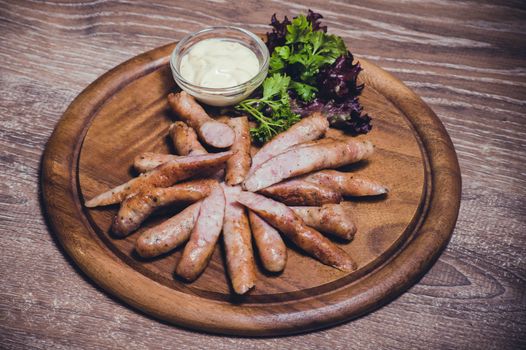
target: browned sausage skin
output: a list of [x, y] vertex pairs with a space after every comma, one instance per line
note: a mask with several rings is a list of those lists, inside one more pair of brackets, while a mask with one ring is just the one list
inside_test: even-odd
[[276, 136], [262, 147], [254, 156], [252, 160], [252, 165], [249, 172], [251, 174], [262, 164], [271, 158], [287, 150], [291, 147], [305, 142], [315, 140], [323, 136], [329, 128], [329, 124], [326, 117], [320, 113], [314, 113], [295, 124], [286, 131]]
[[284, 270], [287, 258], [287, 250], [284, 242], [277, 230], [267, 223], [260, 217], [249, 209], [249, 219], [253, 237], [256, 244], [259, 256], [264, 267], [267, 271], [274, 272], [280, 272]]
[[356, 269], [356, 265], [347, 253], [338, 247], [317, 231], [309, 227], [289, 208], [285, 205], [265, 197], [261, 195], [249, 192], [241, 192], [238, 197], [238, 201], [242, 204], [255, 212], [274, 227], [284, 234], [294, 243], [310, 255], [327, 265], [332, 266], [343, 271], [352, 271]]
[[185, 122], [194, 129], [201, 140], [207, 144], [219, 148], [224, 148], [229, 147], [233, 144], [235, 137], [233, 130], [227, 125], [211, 118], [199, 104], [195, 100], [192, 96], [183, 91], [175, 94], [171, 92], [168, 96], [168, 102], [173, 111]]
[[140, 154], [134, 158], [134, 167], [137, 171], [141, 173], [149, 171], [154, 169], [160, 165], [172, 160], [177, 159], [179, 156], [168, 154], [163, 154], [150, 152], [146, 152]]
[[[199, 143], [197, 136], [194, 130], [183, 122], [177, 121], [170, 126], [169, 133], [176, 151], [179, 156], [191, 156], [207, 154], [208, 153], [204, 147]], [[134, 165], [135, 169], [140, 172], [145, 172], [151, 170], [164, 163], [179, 158], [175, 155], [155, 153], [151, 152], [145, 152], [134, 158]]]
[[139, 255], [146, 258], [154, 257], [168, 252], [186, 242], [190, 236], [192, 230], [198, 217], [201, 201], [199, 201], [184, 209], [184, 210], [158, 225], [143, 232], [138, 238], [135, 244], [135, 248]]
[[290, 207], [305, 223], [307, 225], [321, 232], [347, 240], [352, 240], [356, 232], [356, 227], [343, 206], [336, 204], [327, 204], [320, 207]]
[[339, 191], [329, 187], [303, 180], [291, 179], [279, 183], [263, 189], [258, 192], [288, 205], [317, 206], [330, 203], [339, 203], [342, 201], [342, 197]]
[[202, 174], [204, 170], [207, 172], [217, 170], [221, 167], [232, 154], [232, 152], [220, 152], [222, 153], [209, 154], [196, 156], [180, 157], [161, 165], [156, 168], [130, 180], [129, 181], [95, 197], [85, 203], [85, 207], [94, 207], [108, 205], [122, 202], [127, 197], [135, 194], [146, 188], [153, 187], [169, 187], [177, 182]]
[[239, 186], [232, 187], [224, 185], [223, 188], [226, 199], [225, 216], [223, 224], [223, 238], [226, 255], [227, 268], [233, 289], [238, 294], [244, 294], [254, 287], [256, 278], [254, 257], [252, 248], [251, 233], [247, 215], [244, 207], [237, 203], [237, 196], [241, 190]]
[[204, 147], [199, 143], [197, 136], [193, 128], [190, 127], [185, 123], [181, 121], [177, 121], [172, 124], [169, 129], [169, 134], [172, 140], [175, 149], [177, 153], [182, 156], [207, 154], [208, 153]]
[[204, 270], [208, 264], [213, 252], [222, 229], [225, 207], [225, 198], [223, 190], [218, 184], [212, 190], [209, 196], [202, 201], [199, 215], [191, 234], [190, 239], [186, 245], [181, 258], [176, 269], [176, 274], [188, 281], [194, 281]]
[[322, 170], [305, 176], [300, 179], [313, 183], [336, 189], [344, 196], [369, 196], [380, 195], [388, 193], [388, 188], [385, 186], [375, 181], [370, 180], [366, 178], [358, 177], [351, 173], [340, 172], [335, 170]]
[[112, 231], [116, 236], [123, 237], [136, 230], [140, 225], [155, 209], [159, 207], [177, 203], [190, 203], [198, 201], [209, 194], [212, 186], [217, 185], [217, 181], [213, 180], [196, 180], [165, 188], [148, 188], [141, 191], [135, 195], [128, 197], [122, 202], [118, 213], [114, 218], [112, 226]]
[[359, 161], [371, 155], [373, 151], [373, 146], [369, 141], [361, 142], [350, 139], [344, 140], [338, 140], [322, 139], [322, 140], [311, 142], [307, 145], [298, 145], [270, 159], [264, 163], [251, 174], [245, 181], [243, 185], [245, 190], [254, 192], [277, 183], [285, 179], [305, 174], [314, 171], [329, 168], [336, 168]]
[[230, 118], [227, 122], [230, 127], [234, 130], [235, 136], [235, 140], [230, 149], [233, 153], [232, 157], [226, 162], [226, 173], [225, 182], [230, 185], [238, 185], [243, 181], [250, 167], [251, 161], [250, 151], [251, 143], [248, 118], [246, 117], [240, 117], [236, 118]]
[[[207, 154], [208, 152], [200, 143], [197, 138], [195, 131], [184, 122], [180, 121], [173, 123], [169, 130], [170, 135], [177, 153], [182, 156], [187, 156], [185, 155], [193, 156], [198, 155]], [[224, 167], [220, 167], [222, 168], [214, 172], [210, 172], [211, 177], [220, 181], [224, 180]]]

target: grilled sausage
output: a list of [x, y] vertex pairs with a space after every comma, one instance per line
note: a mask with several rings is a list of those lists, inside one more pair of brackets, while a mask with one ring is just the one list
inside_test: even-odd
[[235, 140], [230, 149], [233, 153], [232, 157], [226, 162], [226, 175], [225, 180], [228, 185], [238, 185], [243, 181], [250, 167], [251, 161], [250, 151], [251, 143], [248, 119], [247, 117], [239, 117], [237, 118], [230, 118], [228, 121], [228, 125], [234, 130], [235, 136]]
[[[184, 122], [180, 121], [173, 123], [169, 130], [169, 133], [172, 139], [175, 148], [178, 154], [182, 156], [191, 155], [198, 155], [207, 154], [208, 152], [199, 142], [196, 135], [195, 131]], [[220, 181], [224, 180], [224, 167], [219, 168], [216, 172], [210, 173], [210, 177], [211, 177]]]
[[320, 207], [290, 207], [305, 223], [307, 225], [323, 233], [326, 233], [347, 240], [352, 240], [356, 231], [356, 227], [343, 207], [337, 204], [327, 204]]
[[252, 211], [249, 211], [249, 219], [253, 237], [256, 244], [260, 259], [265, 269], [271, 272], [281, 272], [285, 268], [287, 257], [287, 250], [284, 242], [277, 230], [267, 223], [260, 217]]
[[182, 156], [207, 154], [208, 153], [204, 147], [198, 142], [197, 136], [194, 130], [185, 123], [181, 121], [177, 121], [170, 126], [169, 130], [169, 134], [172, 140], [174, 146], [178, 154]]
[[263, 146], [255, 155], [252, 160], [252, 165], [249, 172], [251, 174], [262, 164], [271, 158], [287, 150], [292, 146], [317, 139], [323, 136], [329, 128], [329, 123], [324, 115], [320, 113], [315, 113], [310, 116], [303, 119], [291, 127], [286, 131], [277, 135], [270, 141]]
[[167, 162], [178, 158], [178, 156], [169, 154], [164, 154], [149, 152], [144, 153], [140, 154], [134, 158], [134, 167], [137, 171], [141, 173], [146, 172], [152, 170], [158, 166]]
[[223, 238], [226, 255], [226, 263], [228, 272], [234, 291], [238, 294], [244, 294], [254, 287], [256, 278], [255, 273], [255, 265], [251, 239], [251, 233], [247, 215], [244, 207], [237, 203], [236, 199], [241, 190], [239, 186], [234, 187], [224, 186], [223, 188], [226, 198], [225, 215], [223, 225]]
[[319, 206], [330, 203], [339, 203], [343, 200], [340, 192], [332, 188], [315, 183], [296, 179], [290, 179], [263, 189], [258, 192], [288, 205], [315, 206]]
[[355, 177], [352, 173], [341, 172], [334, 170], [323, 170], [301, 177], [301, 179], [309, 182], [336, 189], [344, 196], [369, 196], [380, 195], [388, 193], [388, 188], [374, 181], [364, 178]]
[[121, 206], [113, 221], [112, 227], [112, 231], [116, 236], [123, 237], [129, 234], [138, 228], [143, 221], [157, 208], [171, 204], [180, 203], [196, 202], [209, 194], [212, 186], [218, 183], [214, 180], [196, 180], [165, 188], [147, 188], [132, 196], [126, 198], [121, 204]]
[[163, 164], [162, 165], [131, 180], [93, 198], [85, 203], [85, 207], [94, 207], [108, 205], [122, 202], [127, 197], [135, 194], [148, 187], [168, 187], [175, 183], [203, 173], [203, 172], [216, 171], [221, 167], [232, 154], [232, 152], [220, 152], [222, 153], [209, 154], [196, 156], [180, 157]]
[[146, 258], [154, 257], [168, 252], [187, 241], [189, 237], [197, 219], [202, 201], [199, 201], [186, 208], [181, 212], [160, 224], [145, 231], [139, 236], [135, 244], [135, 248], [139, 255]]
[[291, 177], [302, 175], [314, 171], [329, 168], [337, 168], [358, 161], [367, 157], [373, 152], [373, 147], [371, 143], [367, 141], [363, 142], [358, 142], [354, 140], [335, 140], [328, 142], [326, 138], [306, 145], [298, 145], [270, 159], [264, 163], [258, 168], [244, 182], [244, 189], [253, 192], [257, 191]]
[[[207, 154], [208, 153], [204, 147], [199, 143], [195, 131], [185, 123], [181, 121], [177, 121], [170, 126], [169, 133], [177, 153], [181, 156], [191, 156]], [[179, 156], [168, 154], [162, 154], [149, 152], [145, 152], [137, 156], [134, 160], [134, 166], [137, 171], [144, 172], [151, 170], [160, 165], [176, 158]]]
[[347, 253], [338, 247], [317, 231], [309, 227], [289, 208], [285, 205], [265, 197], [261, 195], [249, 192], [241, 192], [238, 197], [238, 202], [244, 205], [255, 212], [274, 227], [287, 236], [290, 240], [307, 253], [327, 265], [332, 266], [343, 271], [352, 271], [356, 269], [356, 265]]
[[235, 137], [233, 130], [227, 125], [211, 118], [199, 104], [195, 100], [192, 96], [183, 91], [175, 94], [171, 92], [168, 96], [168, 102], [173, 111], [185, 122], [194, 129], [201, 140], [207, 144], [219, 148], [225, 148], [230, 146], [233, 144]]
[[190, 240], [186, 245], [181, 258], [176, 269], [176, 274], [189, 281], [194, 281], [204, 270], [208, 264], [213, 252], [222, 229], [225, 207], [225, 196], [222, 188], [218, 185], [213, 188], [210, 195], [202, 201], [199, 216], [190, 236]]

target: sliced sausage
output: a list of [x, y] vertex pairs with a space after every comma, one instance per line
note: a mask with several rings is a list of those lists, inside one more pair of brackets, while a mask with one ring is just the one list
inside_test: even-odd
[[[196, 135], [195, 131], [184, 122], [179, 121], [174, 123], [173, 123], [169, 130], [170, 135], [172, 139], [177, 153], [182, 156], [191, 155], [198, 155], [207, 154], [208, 152], [199, 142]], [[211, 177], [220, 181], [224, 180], [224, 167], [221, 167], [221, 169], [210, 173], [210, 177]]]
[[322, 170], [302, 177], [301, 179], [309, 182], [336, 189], [344, 196], [369, 196], [380, 195], [388, 193], [388, 188], [380, 183], [364, 178], [357, 177], [351, 173], [340, 172], [335, 170]]
[[356, 227], [352, 221], [348, 214], [342, 206], [337, 204], [328, 204], [321, 207], [290, 207], [305, 223], [307, 225], [321, 232], [332, 235], [347, 240], [352, 240], [356, 232]]
[[352, 271], [356, 269], [356, 265], [348, 254], [317, 231], [307, 226], [290, 208], [283, 204], [255, 193], [247, 192], [241, 192], [238, 197], [239, 202], [255, 212], [271, 225], [284, 234], [296, 245], [310, 255], [327, 265], [332, 266], [343, 271]]
[[140, 225], [156, 208], [177, 203], [190, 203], [198, 201], [209, 194], [212, 187], [218, 183], [214, 180], [196, 180], [165, 188], [147, 188], [132, 196], [126, 198], [121, 204], [121, 206], [113, 221], [112, 227], [112, 231], [116, 236], [123, 237], [136, 230]]
[[287, 250], [284, 242], [277, 230], [275, 229], [251, 210], [249, 212], [249, 219], [253, 237], [256, 244], [260, 259], [265, 269], [271, 272], [281, 272], [285, 268], [287, 257]]
[[342, 201], [342, 197], [339, 191], [329, 187], [303, 180], [291, 179], [279, 183], [263, 189], [258, 192], [288, 205], [315, 206], [319, 206], [330, 203], [339, 203]]
[[199, 216], [191, 233], [190, 238], [184, 249], [182, 256], [176, 268], [176, 274], [188, 281], [194, 281], [204, 270], [208, 264], [213, 252], [222, 229], [225, 207], [225, 195], [220, 185], [214, 187], [209, 196], [202, 201]]
[[199, 201], [184, 209], [184, 210], [158, 225], [143, 232], [138, 238], [135, 244], [135, 248], [139, 255], [146, 258], [154, 257], [168, 252], [186, 242], [189, 238], [198, 216], [201, 202]]
[[235, 140], [230, 149], [233, 153], [232, 157], [226, 162], [226, 175], [225, 180], [228, 185], [237, 185], [243, 182], [250, 167], [251, 161], [250, 151], [251, 143], [248, 118], [246, 117], [239, 117], [237, 118], [230, 118], [228, 121], [228, 125], [234, 130], [235, 136]]
[[255, 155], [252, 160], [252, 164], [249, 173], [251, 174], [262, 164], [271, 158], [287, 150], [292, 146], [317, 139], [323, 136], [329, 128], [329, 123], [324, 115], [320, 113], [314, 113], [310, 116], [304, 118], [284, 132], [279, 134], [263, 146]]
[[205, 148], [201, 145], [193, 128], [190, 127], [185, 123], [181, 121], [177, 121], [170, 126], [169, 130], [169, 134], [172, 140], [175, 149], [177, 153], [182, 156], [207, 154], [208, 153]]
[[248, 218], [244, 207], [237, 203], [237, 196], [242, 189], [238, 186], [235, 187], [225, 186], [223, 188], [226, 199], [225, 216], [223, 224], [223, 238], [226, 255], [226, 261], [227, 269], [234, 291], [238, 294], [244, 294], [254, 287], [256, 278], [255, 273], [255, 265], [251, 239], [251, 233]]
[[225, 148], [230, 146], [233, 144], [235, 137], [233, 130], [227, 125], [211, 118], [199, 104], [195, 100], [192, 96], [183, 91], [175, 94], [171, 92], [168, 96], [168, 102], [173, 111], [185, 122], [194, 129], [201, 140], [207, 144], [219, 148]]
[[258, 168], [244, 182], [244, 189], [253, 192], [257, 191], [291, 177], [302, 175], [314, 171], [329, 168], [336, 168], [359, 161], [371, 155], [373, 151], [373, 146], [369, 141], [361, 142], [353, 140], [334, 140], [330, 142], [325, 139], [314, 142], [306, 146], [298, 145], [270, 159], [264, 163]]
[[[170, 126], [169, 133], [175, 148], [178, 155], [183, 156], [191, 156], [207, 154], [207, 150], [199, 143], [195, 131], [185, 123], [181, 121], [177, 121]], [[150, 152], [146, 152], [137, 156], [134, 160], [134, 166], [137, 171], [142, 172], [149, 171], [162, 164], [177, 158], [179, 156], [168, 154], [162, 154]]]
[[136, 194], [145, 188], [154, 187], [168, 187], [178, 182], [203, 173], [204, 172], [217, 171], [226, 161], [232, 155], [232, 151], [195, 156], [180, 157], [163, 164], [156, 168], [126, 182], [85, 202], [86, 207], [94, 207], [108, 205], [122, 202], [127, 197]]
[[134, 158], [134, 167], [137, 171], [141, 173], [146, 172], [152, 170], [158, 166], [167, 162], [178, 158], [178, 156], [169, 154], [164, 154], [149, 152], [144, 153], [140, 154]]

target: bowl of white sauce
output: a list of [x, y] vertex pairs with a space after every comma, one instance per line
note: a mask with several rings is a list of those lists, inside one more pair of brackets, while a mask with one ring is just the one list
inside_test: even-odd
[[203, 103], [214, 106], [226, 106], [236, 104], [250, 95], [265, 79], [268, 71], [269, 61], [269, 52], [265, 44], [258, 36], [251, 32], [241, 28], [229, 26], [207, 28], [186, 36], [177, 44], [170, 58], [170, 65], [174, 79], [179, 87]]

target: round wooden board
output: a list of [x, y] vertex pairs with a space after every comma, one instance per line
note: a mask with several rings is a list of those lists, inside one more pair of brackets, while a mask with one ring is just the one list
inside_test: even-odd
[[[231, 293], [224, 265], [222, 247], [218, 246], [207, 269], [198, 280], [190, 284], [174, 279], [173, 271], [182, 249], [157, 259], [141, 260], [132, 250], [138, 232], [124, 239], [115, 239], [107, 233], [117, 206], [89, 210], [83, 206], [83, 200], [126, 181], [134, 175], [131, 165], [136, 154], [147, 151], [171, 152], [167, 136], [168, 125], [175, 119], [167, 106], [166, 95], [177, 88], [171, 76], [167, 58], [175, 45], [171, 44], [140, 55], [120, 65], [102, 76], [79, 95], [64, 114], [49, 141], [44, 156], [42, 174], [42, 186], [45, 209], [51, 226], [67, 252], [88, 276], [103, 288], [134, 307], [163, 320], [194, 329], [226, 334], [264, 336], [297, 333], [324, 327], [357, 317], [391, 300], [416, 282], [428, 269], [448, 242], [456, 221], [460, 200], [460, 172], [454, 148], [441, 122], [424, 102], [396, 78], [364, 59], [359, 59], [364, 69], [360, 76], [366, 87], [360, 99], [367, 113], [373, 116], [373, 130], [362, 138], [370, 140], [377, 146], [372, 159], [345, 169], [375, 179], [387, 185], [392, 191], [384, 198], [350, 200], [344, 203], [359, 228], [356, 237], [351, 243], [337, 243], [355, 258], [359, 266], [357, 271], [347, 274], [319, 263], [289, 245], [289, 259], [285, 271], [279, 275], [267, 275], [259, 265], [257, 288], [242, 298]], [[171, 214], [164, 212], [147, 221], [145, 227], [151, 227]]]

